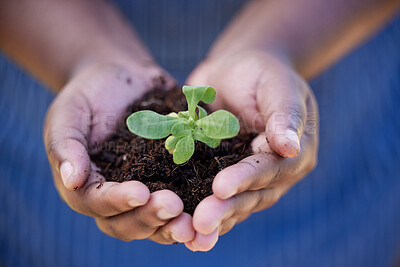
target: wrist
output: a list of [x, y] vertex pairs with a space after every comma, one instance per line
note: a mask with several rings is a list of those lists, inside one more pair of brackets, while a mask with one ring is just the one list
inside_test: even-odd
[[79, 76], [85, 75], [85, 73], [96, 73], [100, 71], [108, 70], [116, 73], [118, 79], [125, 79], [127, 84], [132, 84], [136, 88], [144, 88], [149, 89], [156, 88], [172, 88], [176, 83], [172, 77], [154, 61], [147, 51], [143, 50], [140, 52], [133, 49], [128, 52], [121, 49], [114, 49], [96, 47], [82, 52], [81, 54], [72, 66], [69, 71], [64, 84], [69, 83], [74, 80]]
[[69, 80], [86, 69], [92, 68], [98, 66], [112, 65], [121, 67], [128, 70], [137, 71], [145, 69], [155, 69], [160, 68], [159, 66], [147, 52], [148, 51], [136, 52], [128, 52], [122, 51], [117, 48], [99, 47], [95, 47], [82, 52], [77, 58], [74, 65], [71, 68], [66, 78]]
[[296, 71], [294, 63], [291, 57], [284, 50], [269, 48], [268, 49], [262, 48], [257, 48], [252, 47], [246, 48], [236, 51], [233, 53], [216, 53], [212, 50], [206, 57], [201, 64], [204, 69], [209, 69], [209, 73], [213, 73], [219, 69], [229, 66], [233, 64], [239, 64], [244, 60], [248, 61], [252, 59], [256, 62], [259, 62], [260, 59], [265, 61], [266, 65], [267, 64], [278, 61], [282, 63], [287, 66], [287, 67]]

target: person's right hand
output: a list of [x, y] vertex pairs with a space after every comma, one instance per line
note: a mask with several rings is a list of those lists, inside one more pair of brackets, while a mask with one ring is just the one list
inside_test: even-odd
[[48, 111], [44, 128], [44, 140], [56, 187], [62, 198], [71, 208], [80, 213], [94, 217], [100, 230], [109, 235], [127, 241], [148, 238], [160, 243], [167, 244], [178, 242], [187, 242], [193, 239], [195, 234], [192, 224], [191, 216], [183, 212], [183, 204], [180, 198], [173, 192], [166, 190], [158, 191], [151, 194], [145, 185], [137, 181], [129, 181], [121, 183], [113, 182], [105, 182], [105, 178], [96, 172], [88, 154], [88, 147], [94, 144], [105, 140], [118, 126], [118, 120], [129, 104], [153, 87], [155, 82], [160, 81], [159, 77], [163, 77], [166, 82], [165, 87], [171, 87], [175, 81], [158, 67], [153, 65], [145, 67], [133, 64], [128, 67], [111, 64], [102, 64], [85, 68], [72, 78], [55, 99]]

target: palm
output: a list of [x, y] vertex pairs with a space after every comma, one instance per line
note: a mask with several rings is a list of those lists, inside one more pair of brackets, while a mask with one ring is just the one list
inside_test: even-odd
[[[103, 66], [89, 70], [85, 73], [80, 74], [65, 90], [75, 94], [77, 98], [82, 97], [81, 109], [86, 113], [81, 116], [82, 122], [78, 125], [82, 125], [82, 129], [87, 135], [89, 146], [102, 141], [118, 128], [118, 120], [124, 112], [129, 104], [139, 98], [147, 91], [158, 85], [149, 80], [145, 80], [140, 74], [119, 67], [111, 66]], [[74, 99], [75, 103], [80, 100]], [[170, 86], [166, 83], [165, 87]], [[84, 90], [80, 90], [83, 86]]]
[[[190, 215], [182, 214], [183, 208], [183, 203], [176, 194], [167, 190], [156, 192], [151, 194], [146, 186], [138, 181], [128, 181], [123, 183], [105, 182], [104, 178], [96, 172], [88, 154], [88, 146], [104, 141], [118, 126], [118, 119], [130, 103], [137, 99], [146, 91], [156, 86], [161, 87], [153, 81], [168, 81], [162, 84], [166, 87], [173, 85], [173, 81], [158, 68], [146, 68], [142, 67], [124, 68], [113, 65], [109, 66], [97, 66], [87, 69], [75, 76], [56, 98], [48, 112], [44, 131], [45, 141], [56, 187], [67, 204], [76, 211], [96, 218], [96, 222], [102, 231], [112, 236], [125, 240], [149, 238], [161, 243], [185, 242], [193, 238]], [[171, 234], [179, 228], [179, 232], [173, 239]]]
[[248, 130], [260, 133], [252, 142], [252, 147], [255, 154], [230, 167], [226, 168], [217, 175], [213, 183], [213, 195], [203, 200], [196, 209], [193, 218], [194, 227], [201, 239], [187, 243], [188, 248], [193, 249], [209, 250], [216, 243], [216, 234], [222, 234], [228, 231], [237, 223], [248, 217], [253, 212], [267, 208], [274, 204], [292, 185], [312, 170], [315, 165], [318, 145], [318, 114], [315, 99], [306, 82], [288, 65], [278, 57], [261, 52], [242, 53], [230, 59], [209, 59], [195, 70], [188, 79], [189, 84], [205, 84], [213, 86], [217, 89], [217, 101], [213, 108], [223, 108], [231, 111], [240, 117], [243, 126]]

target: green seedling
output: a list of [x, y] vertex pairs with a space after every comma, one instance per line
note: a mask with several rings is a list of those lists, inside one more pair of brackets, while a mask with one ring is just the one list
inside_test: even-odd
[[128, 129], [133, 133], [141, 137], [148, 139], [160, 139], [168, 137], [165, 142], [165, 147], [173, 156], [173, 161], [177, 164], [182, 164], [188, 161], [194, 153], [196, 140], [202, 142], [212, 148], [217, 148], [220, 144], [222, 139], [232, 138], [238, 134], [240, 128], [238, 120], [232, 113], [224, 110], [219, 110], [208, 115], [205, 109], [198, 105], [200, 101], [209, 104], [215, 100], [216, 96], [216, 90], [212, 87], [183, 86], [183, 94], [185, 95], [188, 105], [188, 110], [166, 115], [162, 115], [150, 110], [145, 110], [134, 113], [128, 117], [127, 122]]

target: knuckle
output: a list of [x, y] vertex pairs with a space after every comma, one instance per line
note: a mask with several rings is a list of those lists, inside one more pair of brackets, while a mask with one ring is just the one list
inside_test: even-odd
[[118, 217], [110, 217], [105, 219], [107, 223], [106, 224], [106, 229], [105, 233], [123, 241], [129, 242], [135, 240], [134, 236], [131, 234], [129, 234], [127, 227], [122, 226], [121, 222], [116, 218]]
[[172, 237], [172, 235], [170, 231], [168, 230], [162, 229], [164, 230], [162, 230], [159, 232], [163, 239], [167, 240], [166, 241], [171, 243], [176, 242]]
[[135, 209], [130, 212], [133, 221], [135, 225], [135, 228], [142, 232], [151, 234], [155, 232], [158, 228], [166, 223], [166, 222], [159, 220], [156, 215], [157, 209], [150, 203], [143, 207], [140, 207]]
[[253, 212], [261, 211], [270, 207], [276, 203], [277, 203], [280, 198], [281, 195], [279, 194], [278, 190], [270, 189], [259, 190], [259, 197], [257, 205], [253, 208]]
[[244, 216], [248, 216], [259, 204], [262, 200], [260, 196], [260, 192], [263, 190], [258, 190], [256, 191], [251, 191], [242, 193], [238, 195], [233, 196], [232, 199], [232, 203], [229, 208], [224, 217], [221, 221], [222, 224], [225, 223], [230, 220], [240, 218]]
[[258, 192], [257, 190], [256, 200], [252, 206], [251, 208], [251, 212], [255, 212], [260, 210], [264, 208], [261, 207], [264, 207], [265, 203], [265, 200], [263, 196], [264, 194], [263, 195], [264, 190], [259, 190]]
[[273, 176], [273, 178], [271, 180], [270, 185], [272, 185], [278, 182], [280, 179], [284, 170], [284, 167], [280, 164], [278, 164]]
[[300, 104], [293, 104], [288, 107], [287, 108], [288, 119], [292, 126], [297, 132], [301, 132], [304, 127], [305, 112], [304, 107]]
[[139, 228], [142, 231], [146, 233], [152, 233], [157, 230], [159, 226], [154, 226], [150, 223], [143, 219], [139, 219], [137, 222], [137, 224]]
[[258, 192], [257, 190], [257, 195], [256, 200], [254, 204], [251, 209], [252, 211], [257, 209], [259, 207], [265, 202], [265, 198], [263, 192], [266, 190], [259, 190]]
[[[256, 191], [252, 192], [254, 193], [249, 193], [252, 195], [253, 201], [249, 203], [248, 211], [250, 212], [254, 212], [252, 211], [257, 210], [258, 207], [263, 204], [263, 196], [262, 192], [265, 190], [261, 189]], [[243, 214], [240, 214], [239, 218], [244, 216], [243, 215]]]

